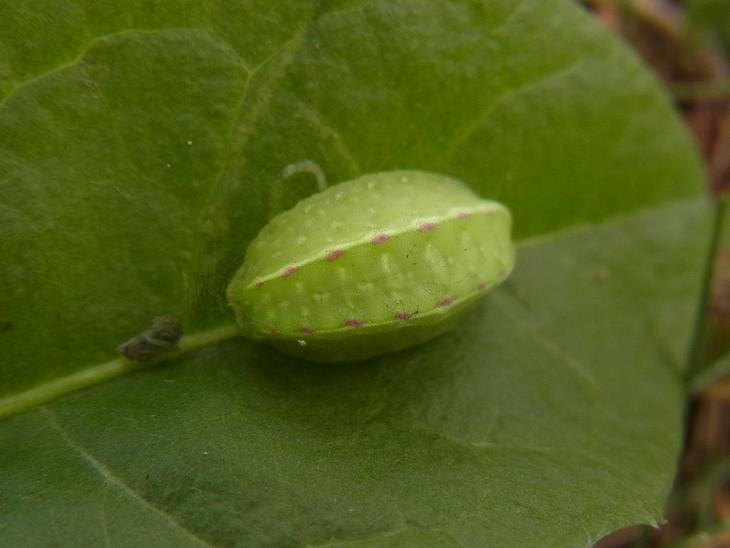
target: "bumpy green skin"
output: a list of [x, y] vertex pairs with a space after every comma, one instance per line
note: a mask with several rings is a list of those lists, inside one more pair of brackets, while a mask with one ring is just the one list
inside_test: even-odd
[[245, 336], [270, 342], [286, 353], [315, 361], [328, 362], [357, 360], [419, 344], [445, 332], [467, 308], [508, 275], [514, 266], [514, 250], [511, 240], [511, 216], [509, 210], [497, 202], [482, 200], [457, 180], [442, 175], [413, 171], [373, 173], [332, 187], [306, 199], [273, 219], [250, 244], [243, 264], [228, 287], [228, 297]]

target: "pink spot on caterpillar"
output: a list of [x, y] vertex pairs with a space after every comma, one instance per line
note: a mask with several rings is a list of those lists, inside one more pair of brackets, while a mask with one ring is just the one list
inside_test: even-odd
[[376, 236], [371, 240], [371, 244], [377, 245], [382, 243], [386, 241], [390, 238], [387, 234], [380, 234]]
[[450, 305], [454, 302], [454, 299], [449, 297], [444, 299], [439, 302], [439, 306], [443, 307], [447, 307]]
[[406, 312], [401, 312], [395, 316], [396, 319], [406, 321], [411, 319], [413, 315], [413, 314]]
[[305, 326], [301, 328], [300, 331], [303, 334], [310, 334], [314, 332], [315, 331], [313, 328], [306, 326]]
[[470, 213], [466, 212], [462, 212], [458, 214], [458, 218], [463, 220], [468, 218], [470, 217]]
[[485, 282], [481, 282], [478, 287], [479, 290], [485, 290], [486, 288], [486, 284]]
[[335, 261], [342, 256], [344, 252], [341, 250], [333, 250], [328, 256], [327, 254], [326, 260], [329, 262], [333, 262]]
[[264, 282], [262, 281], [257, 281], [255, 285], [256, 288], [261, 288], [264, 284]]
[[345, 325], [348, 327], [355, 328], [359, 328], [363, 327], [364, 324], [362, 320], [354, 319], [350, 319], [345, 321]]
[[282, 272], [282, 277], [287, 278], [289, 277], [298, 271], [298, 267], [289, 267]]
[[425, 223], [420, 226], [417, 229], [418, 232], [428, 232], [434, 229], [436, 225], [433, 223]]

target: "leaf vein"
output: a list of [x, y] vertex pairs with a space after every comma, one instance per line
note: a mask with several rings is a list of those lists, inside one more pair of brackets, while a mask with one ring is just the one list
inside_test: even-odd
[[215, 545], [197, 535], [177, 520], [172, 514], [153, 504], [126, 483], [104, 464], [99, 460], [86, 448], [73, 439], [69, 432], [61, 425], [56, 416], [49, 408], [45, 406], [40, 409], [48, 420], [50, 426], [59, 433], [63, 440], [97, 471], [100, 476], [109, 484], [116, 486], [130, 498], [142, 506], [147, 508], [184, 533], [193, 541], [200, 546], [213, 547]]
[[0, 108], [4, 107], [11, 98], [24, 89], [52, 75], [73, 67], [80, 63], [89, 52], [102, 43], [122, 36], [134, 34], [149, 34], [181, 32], [202, 31], [210, 32], [210, 30], [204, 27], [193, 27], [189, 28], [175, 27], [160, 29], [153, 29], [131, 28], [94, 37], [85, 47], [81, 48], [77, 54], [69, 60], [14, 84], [7, 92], [4, 97], [0, 97]]
[[[251, 89], [251, 84], [259, 73], [275, 59], [286, 52], [306, 36], [311, 19], [277, 50], [272, 53], [249, 72], [248, 77], [242, 87], [239, 97], [227, 134], [224, 154], [219, 168], [211, 182], [207, 197], [200, 211], [195, 232], [197, 236], [193, 257], [193, 262], [191, 271], [194, 277], [200, 274], [203, 249], [204, 232], [203, 228], [206, 222], [221, 204], [226, 202], [226, 196], [221, 193], [222, 180], [230, 161], [233, 147], [234, 133], [239, 126], [238, 122], [243, 114], [243, 109]], [[261, 90], [261, 97], [250, 110], [249, 120], [245, 127], [243, 138], [240, 148], [244, 148], [251, 136], [253, 124], [265, 110], [272, 97], [271, 90]], [[193, 303], [192, 299], [188, 299], [184, 323], [189, 324], [192, 313]], [[291, 59], [279, 68], [279, 74], [287, 67]], [[277, 82], [276, 78], [272, 77], [273, 82]]]
[[326, 118], [320, 110], [312, 108], [310, 105], [300, 102], [301, 109], [305, 117], [315, 126], [321, 130], [325, 135], [329, 135], [332, 139], [332, 143], [336, 151], [345, 161], [350, 171], [349, 176], [354, 178], [360, 175], [362, 171], [357, 160], [353, 154], [351, 149], [341, 132]]
[[473, 121], [457, 134], [447, 149], [446, 160], [449, 165], [453, 163], [453, 159], [456, 153], [466, 144], [470, 137], [480, 129], [493, 115], [502, 105], [517, 97], [524, 94], [529, 91], [551, 81], [559, 79], [568, 75], [575, 71], [582, 65], [583, 59], [579, 59], [566, 66], [543, 75], [536, 79], [527, 82], [515, 88], [510, 89], [501, 94], [487, 106], [480, 114], [475, 117]]

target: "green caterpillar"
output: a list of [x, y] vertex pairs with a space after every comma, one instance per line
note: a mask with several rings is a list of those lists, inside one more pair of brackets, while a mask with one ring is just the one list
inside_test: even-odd
[[293, 208], [273, 218], [249, 245], [244, 261], [226, 292], [244, 336], [269, 342], [287, 354], [322, 362], [357, 360], [410, 347], [436, 337], [450, 328], [461, 314], [489, 290], [506, 278], [514, 266], [515, 253], [511, 238], [511, 212], [500, 203], [481, 199], [462, 183], [448, 176], [416, 171], [397, 171], [371, 174], [334, 186], [301, 201]]

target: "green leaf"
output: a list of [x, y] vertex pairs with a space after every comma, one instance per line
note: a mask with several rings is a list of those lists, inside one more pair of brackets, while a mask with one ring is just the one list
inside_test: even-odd
[[690, 25], [716, 40], [727, 49], [730, 48], [730, 0], [690, 0], [688, 3], [688, 17]]
[[250, 240], [270, 218], [316, 190], [315, 180], [282, 177], [285, 166], [304, 159], [319, 163], [331, 183], [378, 170], [408, 168], [449, 173], [512, 208], [520, 247], [516, 273], [453, 333], [420, 348], [359, 364], [324, 366], [297, 362], [244, 339], [231, 340], [62, 398], [0, 423], [0, 545], [149, 546], [334, 544], [413, 545], [578, 546], [629, 523], [660, 521], [681, 439], [684, 364], [709, 234], [699, 163], [687, 136], [655, 81], [632, 55], [570, 2], [437, 2], [432, 0], [311, 2], [63, 3], [5, 4], [0, 29], [0, 239], [4, 245], [0, 271], [0, 399], [47, 386], [114, 358], [113, 349], [162, 313], [180, 316], [188, 333], [198, 334], [233, 321], [223, 293]]

